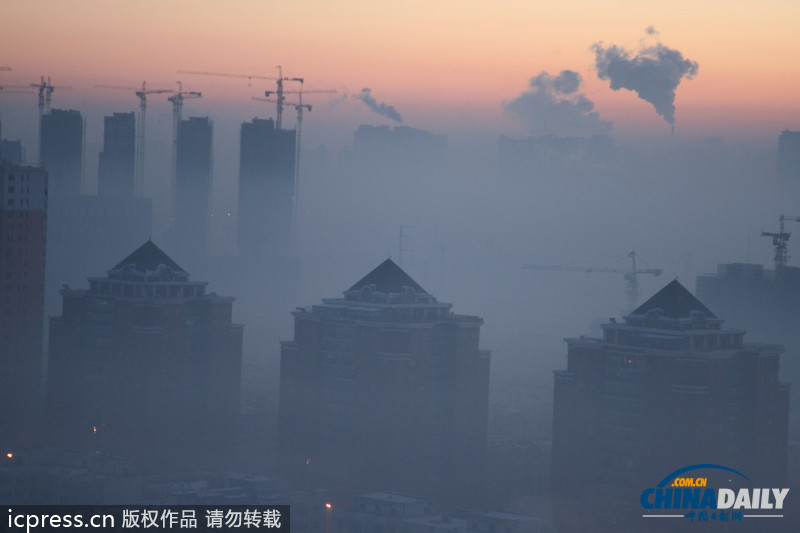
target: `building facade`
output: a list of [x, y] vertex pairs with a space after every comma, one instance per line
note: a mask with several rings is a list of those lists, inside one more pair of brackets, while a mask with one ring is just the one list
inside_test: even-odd
[[295, 188], [296, 143], [295, 130], [276, 129], [273, 119], [257, 119], [241, 125], [239, 192], [239, 204], [237, 238], [239, 250], [242, 255], [271, 255], [284, 254], [290, 251], [293, 233], [293, 215]]
[[796, 179], [800, 178], [800, 131], [796, 131], [784, 130], [779, 137], [778, 150], [777, 170], [780, 177], [787, 178]]
[[63, 309], [61, 316], [51, 318], [47, 400], [48, 424], [53, 442], [63, 447], [109, 452], [130, 460], [146, 471], [186, 467], [201, 468], [235, 452], [241, 381], [242, 327], [231, 322], [233, 299], [206, 292], [207, 282], [189, 280], [189, 275], [150, 240], [109, 270], [107, 277], [89, 278], [89, 290], [62, 289]]
[[205, 255], [207, 251], [211, 211], [212, 167], [213, 162], [212, 149], [213, 125], [208, 117], [192, 117], [180, 122], [178, 131], [176, 171], [173, 202], [174, 206], [174, 227], [175, 249], [185, 255], [195, 257]]
[[344, 298], [324, 299], [321, 304], [294, 312], [295, 324], [294, 341], [282, 343], [279, 412], [279, 452], [282, 469], [290, 478], [311, 485], [320, 484], [337, 493], [352, 495], [368, 490], [388, 490], [414, 494], [450, 504], [464, 504], [478, 499], [483, 485], [487, 435], [489, 377], [489, 353], [479, 348], [480, 317], [452, 314], [450, 304], [437, 301], [389, 258], [344, 293]]
[[784, 348], [778, 345], [744, 343], [745, 330], [722, 328], [722, 321], [675, 279], [620, 322], [613, 320], [603, 326], [603, 339], [583, 337], [568, 339], [568, 369], [555, 372], [551, 490], [554, 518], [561, 531], [614, 530], [650, 530], [654, 523], [641, 520], [640, 491], [655, 484], [671, 472], [690, 465], [718, 464], [752, 476], [759, 486], [782, 487], [787, 475], [789, 386], [779, 381], [779, 357]]
[[43, 316], [48, 186], [48, 174], [40, 168], [16, 166], [0, 159], [0, 369], [0, 446], [5, 454], [9, 450], [34, 444], [40, 416], [40, 402], [42, 362]]
[[98, 180], [98, 195], [133, 198], [135, 190], [135, 153], [136, 121], [134, 112], [128, 113], [115, 113], [104, 118], [104, 141], [103, 150], [99, 155]]
[[50, 196], [53, 202], [60, 202], [62, 199], [80, 195], [81, 191], [83, 171], [84, 121], [80, 112], [75, 110], [67, 110], [53, 109], [50, 113], [42, 116], [40, 131], [40, 165], [48, 172], [50, 181]]

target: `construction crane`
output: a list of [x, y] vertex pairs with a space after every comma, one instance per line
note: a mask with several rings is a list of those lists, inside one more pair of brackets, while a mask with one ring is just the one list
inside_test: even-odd
[[627, 311], [630, 312], [634, 310], [639, 300], [639, 287], [638, 274], [646, 274], [660, 276], [663, 270], [659, 268], [649, 268], [645, 269], [637, 268], [636, 262], [637, 254], [633, 251], [628, 254], [631, 259], [631, 267], [628, 269], [624, 269], [608, 267], [584, 267], [562, 266], [540, 265], [523, 265], [522, 269], [539, 270], [565, 271], [613, 273], [623, 273], [626, 284], [626, 291], [628, 308]]
[[[297, 91], [284, 91], [283, 94], [298, 94], [298, 102], [286, 102], [285, 99], [279, 104], [282, 106], [287, 104], [294, 106], [297, 113], [297, 120], [295, 136], [295, 154], [294, 177], [293, 204], [293, 225], [295, 237], [294, 242], [296, 248], [297, 244], [298, 203], [299, 193], [300, 167], [301, 141], [302, 126], [304, 110], [306, 109], [310, 112], [312, 109], [312, 105], [303, 103], [303, 94], [309, 94], [336, 93], [336, 90], [324, 89], [304, 91], [302, 87], [303, 80], [300, 80], [301, 85], [301, 89]], [[277, 99], [253, 97], [254, 101], [255, 100], [277, 103]], [[267, 98], [278, 91], [266, 91], [265, 95]]]
[[39, 154], [37, 154], [37, 161], [41, 156], [41, 124], [43, 115], [50, 113], [52, 93], [53, 93], [55, 89], [71, 89], [71, 87], [65, 86], [52, 86], [49, 75], [46, 80], [42, 75], [39, 83], [31, 83], [30, 85], [38, 90], [38, 94], [39, 142]]
[[173, 104], [173, 141], [172, 158], [171, 181], [171, 198], [173, 213], [175, 212], [175, 191], [177, 176], [178, 144], [178, 135], [182, 114], [183, 102], [187, 99], [202, 98], [202, 93], [193, 91], [183, 91], [182, 82], [178, 80], [178, 90], [173, 92], [172, 96], [168, 97], [168, 101]]
[[174, 93], [173, 89], [146, 89], [146, 81], [143, 81], [141, 88], [135, 87], [108, 85], [95, 85], [95, 87], [102, 88], [134, 91], [134, 94], [140, 99], [140, 109], [138, 119], [138, 125], [136, 134], [135, 175], [135, 195], [140, 198], [143, 193], [144, 174], [145, 162], [145, 134], [146, 120], [147, 96], [153, 94]]
[[774, 262], [776, 272], [781, 271], [788, 264], [788, 254], [787, 241], [789, 240], [791, 233], [785, 231], [785, 220], [800, 221], [800, 217], [779, 215], [780, 228], [778, 233], [761, 231], [761, 236], [771, 237], [775, 248]]
[[274, 92], [277, 96], [275, 101], [276, 105], [276, 129], [281, 129], [282, 125], [282, 119], [283, 109], [285, 102], [283, 82], [288, 81], [303, 83], [304, 78], [290, 77], [283, 76], [282, 67], [278, 64], [278, 76], [274, 77], [257, 75], [235, 74], [211, 72], [178, 70], [178, 73], [226, 77], [244, 78], [250, 80], [271, 80], [276, 81], [277, 87], [277, 91], [267, 91], [267, 96]]
[[[9, 94], [32, 93], [33, 91], [31, 90], [29, 85], [0, 85], [0, 93]], [[12, 90], [6, 90], [10, 88]]]

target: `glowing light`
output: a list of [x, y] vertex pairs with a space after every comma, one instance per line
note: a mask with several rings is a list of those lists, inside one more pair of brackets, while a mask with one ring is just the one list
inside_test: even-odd
[[331, 508], [332, 510], [332, 505], [331, 503], [327, 503], [326, 502], [325, 507], [330, 510]]
[[97, 432], [97, 427], [95, 426], [94, 425], [92, 430], [95, 435]]
[[306, 464], [310, 464], [311, 460], [309, 457], [307, 460], [306, 458]]
[[6, 455], [7, 458], [12, 459], [14, 456], [15, 455], [11, 452], [8, 452]]

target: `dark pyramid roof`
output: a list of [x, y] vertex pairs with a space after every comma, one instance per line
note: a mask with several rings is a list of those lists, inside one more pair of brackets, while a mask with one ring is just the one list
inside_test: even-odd
[[367, 285], [374, 285], [376, 291], [386, 293], [401, 293], [404, 286], [412, 287], [415, 292], [429, 294], [425, 290], [410, 277], [406, 272], [390, 259], [387, 259], [368, 274], [352, 286], [348, 291], [357, 291]]
[[633, 315], [644, 315], [649, 311], [656, 308], [660, 308], [663, 312], [664, 317], [676, 319], [681, 318], [689, 318], [691, 310], [695, 310], [703, 312], [707, 318], [718, 318], [713, 313], [676, 279], [672, 281], [631, 313]]
[[128, 265], [133, 265], [135, 270], [139, 272], [156, 271], [159, 265], [163, 264], [167, 266], [175, 272], [185, 272], [182, 268], [173, 261], [168, 255], [155, 245], [149, 240], [141, 246], [116, 265], [112, 270], [119, 270]]

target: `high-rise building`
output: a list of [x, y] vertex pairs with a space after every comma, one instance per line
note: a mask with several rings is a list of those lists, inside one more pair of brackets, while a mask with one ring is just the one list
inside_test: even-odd
[[237, 239], [240, 252], [244, 255], [277, 255], [287, 253], [290, 249], [293, 229], [292, 225], [294, 198], [296, 151], [294, 130], [277, 130], [272, 119], [265, 120], [256, 118], [251, 122], [242, 124], [241, 131], [239, 189], [239, 205]]
[[2, 139], [0, 142], [0, 160], [6, 160], [15, 165], [23, 165], [23, 150], [20, 140], [13, 141]]
[[744, 343], [745, 330], [722, 328], [722, 321], [675, 279], [618, 323], [615, 319], [602, 326], [603, 338], [569, 338], [567, 370], [555, 372], [551, 486], [554, 518], [561, 531], [579, 531], [615, 529], [652, 531], [653, 523], [642, 520], [641, 492], [678, 469], [692, 465], [717, 464], [748, 475], [758, 487], [782, 487], [787, 475], [789, 385], [779, 382], [779, 357], [784, 349], [779, 345]]
[[478, 498], [483, 483], [487, 433], [490, 352], [479, 349], [480, 317], [452, 314], [452, 304], [437, 301], [389, 258], [343, 293], [344, 298], [324, 299], [321, 304], [294, 312], [295, 328], [294, 341], [282, 343], [279, 412], [279, 452], [283, 471], [291, 478], [314, 486], [319, 484], [341, 494], [354, 495], [362, 491], [387, 490], [423, 496], [449, 504], [465, 504]]
[[98, 180], [98, 196], [133, 197], [135, 188], [135, 148], [136, 124], [135, 113], [115, 113], [111, 116], [106, 116], [104, 120], [104, 145], [103, 150], [99, 155]]
[[0, 445], [4, 451], [34, 444], [40, 413], [40, 402], [42, 358], [44, 278], [48, 183], [47, 173], [39, 168], [16, 166], [0, 160], [0, 369]]
[[53, 109], [50, 113], [42, 116], [40, 136], [40, 165], [48, 172], [50, 193], [51, 200], [56, 203], [65, 198], [80, 195], [83, 170], [84, 122], [81, 112], [74, 110], [65, 110]]
[[354, 149], [358, 157], [367, 160], [389, 164], [406, 163], [404, 164], [416, 163], [427, 166], [435, 166], [443, 164], [446, 158], [447, 142], [447, 136], [433, 133], [424, 130], [402, 126], [391, 127], [387, 126], [374, 126], [361, 125], [354, 134]]
[[241, 377], [242, 327], [231, 322], [233, 299], [206, 292], [207, 282], [189, 280], [189, 275], [150, 240], [109, 270], [107, 277], [89, 278], [89, 290], [62, 289], [63, 314], [51, 318], [47, 400], [47, 419], [53, 442], [62, 447], [105, 451], [131, 460], [146, 470], [166, 468], [201, 467], [216, 464], [235, 453]]
[[203, 256], [207, 251], [211, 205], [212, 175], [212, 142], [213, 126], [208, 117], [192, 117], [187, 120], [183, 120], [179, 123], [175, 182], [174, 187], [174, 227], [175, 249], [188, 256]]
[[780, 176], [788, 178], [800, 178], [800, 131], [796, 131], [784, 130], [779, 137], [778, 150], [778, 158], [777, 169]]

